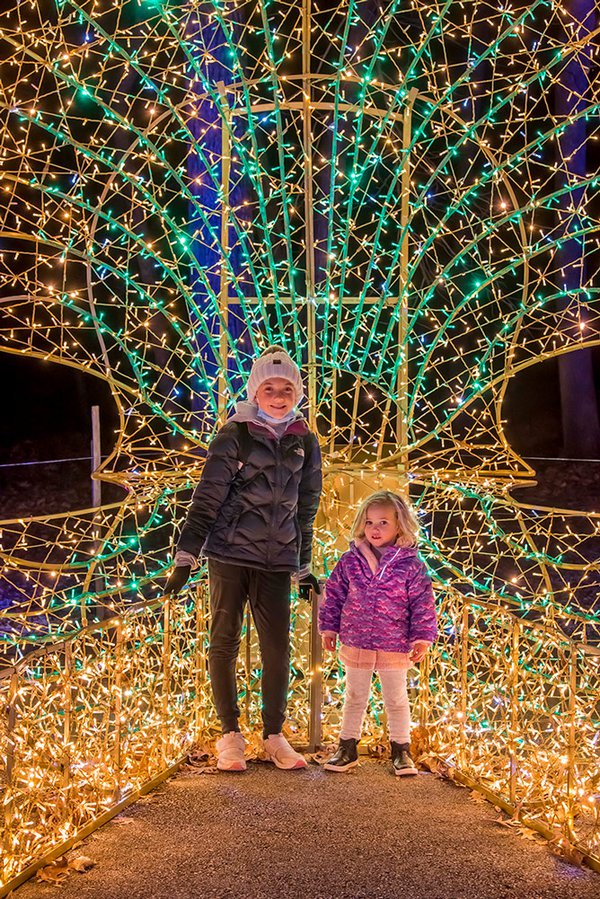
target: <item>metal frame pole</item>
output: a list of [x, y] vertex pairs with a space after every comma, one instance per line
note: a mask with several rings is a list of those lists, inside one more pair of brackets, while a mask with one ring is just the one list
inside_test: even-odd
[[575, 836], [574, 827], [575, 822], [576, 788], [577, 720], [577, 671], [578, 647], [573, 643], [570, 650], [569, 659], [569, 686], [568, 719], [569, 725], [568, 736], [567, 801], [567, 814], [564, 826], [567, 837], [572, 840]]
[[310, 76], [311, 56], [311, 0], [302, 0], [302, 52], [303, 136], [305, 167], [304, 172], [305, 245], [306, 259], [306, 280], [308, 376], [308, 399], [309, 403], [308, 416], [310, 428], [316, 432], [317, 385], [316, 334], [315, 260], [314, 247], [312, 142], [312, 114], [311, 99], [312, 93]]
[[194, 741], [198, 744], [205, 733], [207, 721], [207, 713], [205, 703], [205, 699], [207, 676], [207, 655], [205, 649], [205, 636], [208, 625], [207, 598], [207, 586], [205, 582], [200, 582], [197, 588], [195, 602], [195, 693], [194, 716]]
[[[101, 435], [100, 410], [98, 405], [94, 405], [91, 410], [92, 426], [92, 439], [91, 443], [92, 461], [92, 474], [101, 466]], [[93, 507], [101, 507], [101, 481], [92, 477], [92, 503]]]
[[219, 343], [220, 363], [218, 382], [218, 406], [219, 422], [223, 423], [226, 413], [227, 401], [226, 396], [229, 328], [229, 287], [227, 265], [227, 258], [229, 251], [229, 221], [230, 207], [229, 202], [231, 155], [231, 142], [230, 131], [232, 118], [224, 83], [219, 81], [218, 87], [221, 97], [223, 119], [221, 127], [221, 157], [222, 161], [221, 180], [221, 252], [219, 305], [220, 339]]
[[509, 745], [509, 795], [511, 804], [516, 805], [517, 799], [518, 766], [517, 751], [517, 739], [519, 700], [518, 695], [519, 673], [519, 648], [521, 625], [519, 621], [515, 620], [512, 625], [511, 641], [509, 693], [510, 699], [510, 717], [508, 747]]
[[0, 864], [2, 864], [2, 877], [5, 882], [10, 880], [12, 873], [9, 860], [12, 854], [12, 844], [13, 833], [17, 812], [15, 807], [14, 798], [15, 738], [14, 734], [16, 729], [17, 715], [16, 707], [19, 684], [19, 677], [18, 670], [14, 667], [10, 680], [6, 710], [6, 762], [5, 773], [6, 791], [1, 811], [4, 825], [0, 834], [0, 848], [2, 852], [0, 856]]
[[[92, 428], [91, 453], [92, 499], [92, 508], [100, 508], [102, 503], [101, 494], [101, 481], [93, 476], [100, 466], [102, 461], [101, 446], [101, 433], [100, 410], [98, 404], [91, 407], [91, 424]], [[92, 538], [93, 558], [90, 571], [99, 571], [99, 563], [96, 558], [100, 549], [99, 533], [93, 524], [92, 529]], [[96, 573], [90, 582], [93, 586], [94, 591], [99, 594], [104, 590], [104, 579]], [[82, 625], [84, 628], [88, 623], [88, 612], [83, 595], [80, 605]], [[97, 606], [96, 610], [99, 617], [103, 616], [104, 608]]]
[[460, 657], [460, 723], [459, 764], [462, 771], [466, 770], [466, 747], [467, 741], [466, 737], [467, 715], [467, 702], [468, 680], [467, 674], [468, 658], [469, 622], [469, 605], [465, 603], [462, 611], [461, 626]]
[[309, 752], [315, 752], [322, 742], [322, 700], [323, 696], [322, 683], [323, 679], [322, 670], [322, 664], [323, 658], [321, 637], [318, 630], [318, 595], [312, 589], [310, 594], [311, 610], [310, 646], [309, 661], [310, 668], [309, 707], [310, 712], [308, 732]]
[[121, 799], [122, 749], [123, 730], [122, 721], [123, 711], [122, 707], [123, 695], [123, 654], [124, 650], [123, 643], [123, 624], [120, 619], [116, 621], [115, 634], [115, 676], [113, 688], [114, 741], [113, 750], [113, 758], [116, 780], [116, 794], [117, 800]]
[[166, 597], [163, 609], [162, 659], [162, 677], [161, 710], [162, 719], [161, 724], [161, 743], [162, 761], [166, 764], [170, 756], [169, 745], [170, 734], [169, 723], [170, 712], [171, 662], [171, 599]]
[[396, 421], [396, 441], [401, 453], [399, 466], [406, 476], [408, 469], [408, 453], [407, 449], [408, 435], [407, 419], [408, 403], [408, 308], [409, 286], [408, 272], [409, 260], [409, 233], [408, 228], [410, 217], [410, 152], [413, 106], [419, 91], [413, 87], [408, 93], [403, 115], [403, 162], [401, 182], [401, 230], [402, 236], [399, 276], [399, 292], [400, 312], [398, 324], [398, 356], [402, 361], [398, 368], [397, 383], [398, 403]]

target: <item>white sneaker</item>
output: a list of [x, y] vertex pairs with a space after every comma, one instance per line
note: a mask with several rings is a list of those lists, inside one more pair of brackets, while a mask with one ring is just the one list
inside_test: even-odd
[[218, 756], [217, 765], [218, 769], [224, 771], [232, 771], [237, 772], [246, 770], [246, 762], [244, 757], [245, 741], [243, 735], [239, 732], [232, 731], [222, 736], [216, 743], [216, 748]]
[[286, 770], [302, 769], [307, 767], [306, 759], [299, 753], [293, 749], [282, 733], [271, 735], [263, 741], [264, 751], [268, 760], [274, 763], [278, 768]]

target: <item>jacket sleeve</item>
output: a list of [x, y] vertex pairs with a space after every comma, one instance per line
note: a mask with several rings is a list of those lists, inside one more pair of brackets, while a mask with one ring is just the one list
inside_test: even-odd
[[437, 628], [435, 603], [432, 584], [424, 564], [419, 560], [419, 566], [415, 574], [408, 583], [408, 593], [410, 612], [410, 619], [409, 640], [411, 644], [419, 640], [431, 643], [436, 639], [438, 633]]
[[177, 550], [198, 556], [221, 507], [227, 498], [232, 482], [239, 469], [239, 442], [238, 429], [235, 423], [225, 425], [216, 435], [209, 445], [207, 457], [200, 480], [194, 492], [188, 513], [180, 534]]
[[328, 631], [339, 633], [342, 610], [348, 594], [349, 582], [345, 570], [343, 555], [333, 570], [325, 586], [325, 593], [324, 598], [319, 608], [319, 633]]
[[311, 433], [309, 457], [305, 462], [299, 487], [297, 511], [297, 518], [301, 536], [300, 557], [300, 570], [310, 565], [312, 555], [313, 529], [314, 520], [318, 510], [322, 489], [322, 466], [321, 453], [317, 437]]

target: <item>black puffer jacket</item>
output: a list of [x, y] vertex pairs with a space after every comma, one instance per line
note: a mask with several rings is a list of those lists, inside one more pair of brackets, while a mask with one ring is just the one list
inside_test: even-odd
[[[310, 564], [312, 548], [313, 524], [319, 503], [322, 486], [321, 457], [318, 441], [300, 416], [292, 422], [279, 440], [269, 428], [254, 421], [245, 422], [250, 436], [245, 464], [240, 464], [240, 425], [234, 420], [227, 422], [211, 442], [201, 479], [194, 493], [191, 506], [182, 529], [177, 549], [198, 556], [202, 550], [207, 557], [226, 562], [275, 571], [296, 571]], [[305, 445], [308, 452], [305, 460]]]

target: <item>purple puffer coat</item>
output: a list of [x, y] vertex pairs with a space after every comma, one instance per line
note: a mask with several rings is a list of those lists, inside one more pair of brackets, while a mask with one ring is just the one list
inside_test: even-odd
[[349, 550], [342, 555], [327, 581], [324, 599], [319, 610], [319, 632], [338, 632], [341, 644], [364, 649], [408, 653], [417, 640], [433, 642], [437, 635], [435, 604], [431, 581], [415, 547], [390, 546], [384, 549], [378, 564], [366, 540], [358, 544], [352, 543]]

